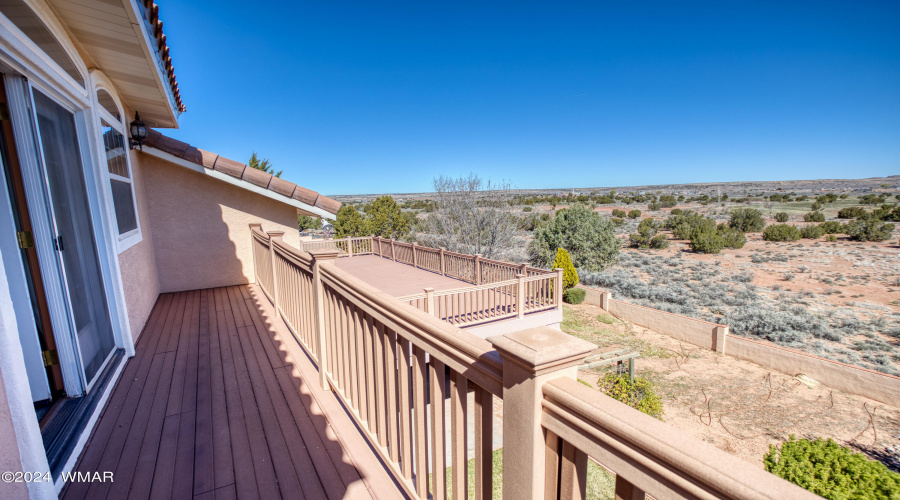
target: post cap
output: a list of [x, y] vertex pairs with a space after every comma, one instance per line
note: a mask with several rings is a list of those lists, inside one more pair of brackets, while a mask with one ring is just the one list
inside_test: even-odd
[[282, 238], [285, 233], [282, 231], [268, 231], [266, 234], [271, 238]]
[[594, 344], [548, 327], [539, 327], [508, 334], [490, 337], [486, 339], [493, 344], [503, 359], [514, 363], [535, 375], [561, 370], [578, 364], [598, 346]]
[[314, 260], [331, 260], [335, 259], [339, 255], [340, 251], [336, 249], [313, 249], [308, 251]]

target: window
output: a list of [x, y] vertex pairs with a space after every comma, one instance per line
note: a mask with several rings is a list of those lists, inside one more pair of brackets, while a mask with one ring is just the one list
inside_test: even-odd
[[[128, 149], [124, 135], [118, 130], [110, 125], [106, 119], [101, 119], [102, 140], [106, 158], [113, 204], [115, 211], [120, 242], [134, 234], [139, 234], [137, 214], [134, 197], [133, 182], [128, 163]], [[124, 249], [120, 243], [120, 251]]]

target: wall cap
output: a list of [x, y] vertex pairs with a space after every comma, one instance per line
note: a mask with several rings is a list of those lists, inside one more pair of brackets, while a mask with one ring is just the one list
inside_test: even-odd
[[590, 353], [596, 349], [597, 345], [545, 326], [507, 334], [490, 337], [486, 340], [492, 343], [504, 360], [515, 363], [531, 373], [536, 375], [559, 370], [579, 364]]

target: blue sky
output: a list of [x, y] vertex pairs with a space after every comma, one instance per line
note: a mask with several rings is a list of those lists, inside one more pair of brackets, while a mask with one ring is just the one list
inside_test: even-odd
[[506, 179], [519, 188], [581, 187], [718, 181], [853, 178], [900, 174], [900, 2], [763, 1], [655, 2], [254, 2], [165, 0], [160, 7], [183, 99], [188, 109], [173, 137], [243, 162], [255, 151], [271, 160], [286, 179], [327, 194], [429, 191], [434, 176], [474, 173], [495, 180]]

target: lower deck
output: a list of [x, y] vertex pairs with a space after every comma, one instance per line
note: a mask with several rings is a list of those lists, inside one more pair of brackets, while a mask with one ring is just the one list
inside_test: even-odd
[[136, 355], [128, 361], [74, 470], [82, 472], [114, 472], [114, 482], [68, 483], [61, 494], [64, 499], [131, 498], [400, 498], [399, 490], [333, 394], [320, 390], [315, 368], [280, 320], [275, 321], [273, 310], [265, 297], [252, 285], [163, 294], [159, 298], [136, 347]]
[[362, 255], [344, 258], [335, 259], [335, 265], [339, 268], [394, 297], [399, 297], [423, 293], [423, 288], [433, 288], [437, 291], [468, 287], [473, 285], [467, 282], [411, 266], [400, 262], [396, 262], [376, 255]]

